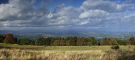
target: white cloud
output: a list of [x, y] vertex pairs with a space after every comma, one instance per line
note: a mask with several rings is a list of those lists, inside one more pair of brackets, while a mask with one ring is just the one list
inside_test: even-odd
[[85, 27], [83, 26], [92, 27], [97, 27], [114, 28], [121, 28], [121, 26], [134, 26], [134, 13], [133, 15], [129, 15], [132, 13], [128, 11], [133, 11], [135, 10], [135, 6], [134, 4], [130, 4], [131, 2], [127, 0], [126, 2], [121, 3], [121, 4], [111, 0], [85, 0], [80, 7], [68, 6], [63, 5], [65, 4], [60, 5], [55, 9], [54, 10], [56, 11], [49, 12], [46, 7], [46, 4], [45, 4], [47, 0], [40, 0], [43, 1], [39, 3], [42, 3], [38, 6], [41, 6], [37, 9], [35, 5], [36, 1], [37, 0], [9, 0], [9, 3], [7, 4], [0, 4], [0, 26], [6, 27], [11, 26], [46, 26], [63, 26], [61, 27], [67, 26], [71, 26], [75, 27], [78, 26]]
[[103, 17], [109, 15], [109, 13], [102, 10], [89, 10], [87, 11], [86, 11], [82, 13], [81, 13], [79, 17], [82, 18], [86, 18], [97, 17], [95, 18]]
[[[28, 26], [26, 25], [31, 26], [32, 25], [33, 27], [33, 23], [38, 21], [35, 20], [37, 20], [42, 16], [47, 15], [47, 10], [45, 6], [45, 3], [40, 5], [42, 6], [41, 10], [40, 7], [38, 10], [34, 8], [35, 6], [36, 0], [26, 0], [28, 1], [24, 0], [9, 0], [9, 3], [7, 4], [0, 4], [0, 13], [1, 17], [0, 15], [0, 21], [1, 19], [3, 23], [0, 22], [0, 25], [3, 26]], [[48, 0], [44, 1], [46, 0], [41, 0], [42, 2], [46, 2]], [[7, 23], [8, 21], [8, 25]], [[34, 18], [36, 19], [33, 19]]]
[[13, 8], [13, 5], [7, 4], [1, 4], [0, 7], [0, 16], [1, 14], [0, 19], [4, 19], [8, 17], [9, 16], [16, 15], [20, 10], [16, 8]]
[[78, 19], [78, 21], [79, 21], [78, 17], [80, 13], [79, 9], [78, 8], [70, 7], [71, 6], [67, 7], [62, 5], [63, 6], [61, 6], [55, 9], [58, 10], [54, 13], [50, 13], [54, 16], [50, 18], [49, 18], [48, 22], [49, 20], [49, 25], [60, 25], [58, 26], [63, 25], [63, 26], [70, 25], [75, 25]]

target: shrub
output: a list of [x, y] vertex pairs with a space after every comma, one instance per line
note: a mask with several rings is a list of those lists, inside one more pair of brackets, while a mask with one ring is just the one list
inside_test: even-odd
[[117, 45], [118, 44], [116, 40], [118, 39], [114, 38], [104, 38], [101, 42], [102, 45]]
[[130, 37], [128, 40], [129, 44], [131, 45], [135, 45], [135, 37]]
[[0, 43], [3, 43], [4, 37], [4, 36], [0, 34]]
[[21, 37], [20, 39], [19, 37], [19, 44], [23, 45], [27, 45], [31, 43], [29, 42], [30, 40], [30, 39], [25, 37]]
[[110, 48], [113, 49], [115, 49], [116, 50], [120, 48], [118, 45], [114, 45]]
[[5, 35], [4, 43], [15, 43], [16, 41], [15, 40], [17, 39], [15, 39], [13, 34], [9, 33]]

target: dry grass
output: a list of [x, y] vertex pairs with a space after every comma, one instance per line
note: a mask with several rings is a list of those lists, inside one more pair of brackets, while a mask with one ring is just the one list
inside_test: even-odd
[[27, 50], [13, 49], [1, 49], [0, 52], [0, 57], [1, 55], [0, 59], [4, 59], [17, 60], [101, 60], [103, 55], [106, 54], [100, 50], [96, 50], [92, 51], [94, 50], [84, 51], [53, 51], [41, 50], [35, 51], [31, 50]]
[[[51, 47], [46, 47], [43, 49], [38, 50], [28, 49], [13, 48], [7, 49], [4, 48], [0, 49], [0, 60], [135, 60], [135, 46], [120, 46], [121, 49], [119, 50], [112, 50], [111, 51], [110, 46], [90, 46], [92, 47], [84, 46], [80, 47], [79, 45], [79, 47], [75, 46], [77, 47], [73, 46], [75, 47], [66, 46], [62, 47], [65, 49], [61, 49], [63, 48], [59, 46], [60, 47], [56, 46], [57, 47], [53, 46]], [[76, 51], [75, 49], [76, 47]], [[70, 49], [72, 50], [69, 50]]]

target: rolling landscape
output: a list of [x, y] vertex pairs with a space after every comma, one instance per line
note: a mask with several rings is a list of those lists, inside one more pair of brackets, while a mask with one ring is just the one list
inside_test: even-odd
[[135, 0], [0, 0], [0, 60], [135, 60]]

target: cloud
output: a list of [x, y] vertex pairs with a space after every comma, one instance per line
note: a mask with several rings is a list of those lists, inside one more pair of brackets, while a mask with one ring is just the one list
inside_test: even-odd
[[[1, 14], [0, 21], [3, 21], [1, 22], [0, 22], [0, 26], [28, 26], [26, 25], [30, 26], [32, 26], [30, 25], [34, 23], [34, 22], [38, 22], [36, 20], [43, 16], [47, 14], [47, 10], [45, 6], [46, 6], [44, 2], [44, 4], [37, 5], [41, 7], [40, 8], [36, 8], [35, 9], [37, 0], [27, 0], [29, 1], [21, 0], [9, 0], [9, 3], [7, 4], [1, 4], [0, 7], [0, 16]], [[40, 0], [43, 2], [48, 1], [46, 0]]]
[[101, 10], [88, 10], [90, 11], [86, 11], [80, 14], [79, 18], [93, 18], [91, 17], [95, 18], [94, 17], [98, 18], [103, 17], [107, 15], [109, 15], [109, 13], [105, 11]]
[[50, 13], [49, 15], [51, 14], [53, 16], [51, 18], [49, 17], [49, 25], [65, 25], [63, 26], [70, 25], [75, 25], [79, 19], [78, 18], [78, 17], [80, 13], [79, 9], [72, 7], [68, 6], [70, 7], [63, 6], [59, 6], [59, 7], [55, 9], [58, 10], [53, 13]]
[[[49, 11], [49, 9], [46, 1], [49, 1], [47, 0], [27, 0], [29, 1], [23, 0], [9, 0], [9, 3], [5, 4], [0, 4], [0, 26], [3, 27], [12, 27], [10, 26], [19, 27], [52, 27], [56, 26], [61, 28], [65, 28], [66, 26], [75, 27], [85, 27], [83, 28], [90, 27], [94, 27], [103, 28], [104, 30], [109, 29], [115, 29], [117, 30], [127, 28], [130, 26], [132, 28], [134, 28], [134, 23], [135, 23], [134, 19], [135, 13], [135, 4], [133, 4], [134, 0], [127, 0], [123, 1], [113, 0], [86, 0], [83, 2], [81, 3], [83, 4], [79, 6], [81, 7], [67, 6], [63, 4], [58, 5], [56, 8], [53, 8], [54, 10]], [[125, 26], [127, 27], [124, 27]]]
[[[84, 2], [83, 3], [81, 7], [83, 10], [96, 9], [98, 9], [110, 12], [110, 13], [115, 12], [123, 12], [127, 10], [134, 10], [135, 9], [135, 5], [133, 4], [131, 4], [132, 1], [133, 3], [133, 0], [129, 0], [123, 1], [120, 3], [117, 2], [120, 0], [87, 0]], [[130, 2], [130, 3], [129, 3], [129, 2]]]

